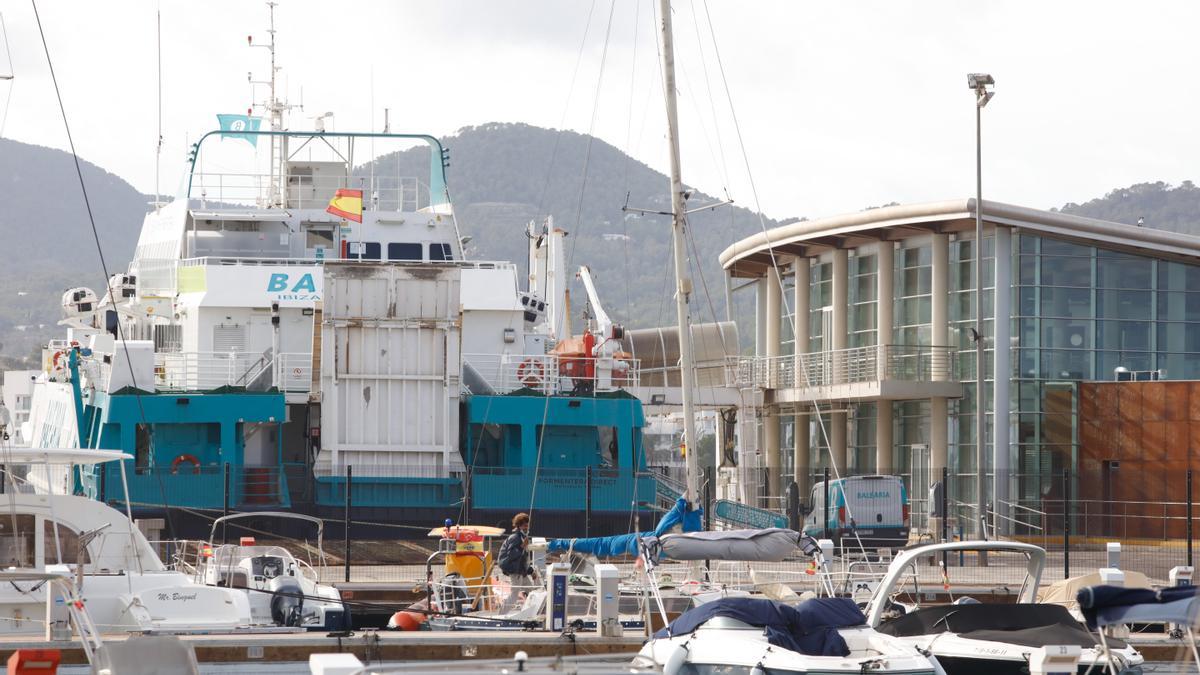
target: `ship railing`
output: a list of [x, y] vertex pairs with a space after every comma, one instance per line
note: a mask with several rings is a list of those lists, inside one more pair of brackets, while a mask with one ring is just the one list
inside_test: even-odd
[[957, 350], [953, 347], [918, 345], [879, 345], [793, 355], [762, 357], [730, 357], [727, 363], [728, 377], [739, 386], [771, 389], [815, 387], [894, 380], [918, 382], [955, 381], [957, 377], [955, 370]]
[[311, 392], [313, 383], [313, 358], [311, 352], [298, 352], [294, 353], [282, 352], [278, 356], [279, 366], [279, 380], [276, 387], [281, 391], [292, 393], [306, 393]]
[[[309, 173], [287, 173], [282, 179], [269, 173], [209, 172], [197, 172], [192, 175], [191, 198], [200, 200], [200, 208], [221, 207], [232, 205], [260, 208], [325, 209], [338, 189], [357, 189], [363, 191], [363, 210], [368, 211], [389, 211], [414, 212], [428, 205], [428, 187], [416, 177], [360, 174], [316, 176]], [[284, 185], [282, 198], [287, 202], [280, 204], [279, 185]]]
[[463, 358], [497, 393], [503, 394], [522, 389], [530, 389], [542, 394], [553, 395], [584, 391], [611, 392], [639, 385], [640, 360], [603, 357], [588, 359], [576, 356], [509, 354], [465, 354]]
[[308, 352], [279, 354], [279, 382], [274, 382], [274, 363], [277, 359], [268, 352], [160, 352], [155, 354], [155, 377], [157, 391], [209, 391], [223, 387], [232, 387], [263, 391], [274, 387], [280, 391], [301, 393], [311, 391], [312, 383], [312, 355]]
[[228, 386], [247, 387], [257, 382], [259, 377], [265, 374], [269, 377], [271, 357], [269, 353], [229, 351], [225, 352], [195, 352], [155, 353], [156, 388], [161, 391], [206, 391]]

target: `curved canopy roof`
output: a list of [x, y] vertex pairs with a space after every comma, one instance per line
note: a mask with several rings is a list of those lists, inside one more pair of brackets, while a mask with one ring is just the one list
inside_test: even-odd
[[[734, 276], [753, 277], [764, 275], [774, 262], [783, 263], [778, 257], [811, 257], [836, 248], [851, 248], [875, 241], [894, 241], [925, 234], [974, 231], [975, 198], [892, 206], [784, 225], [749, 236], [727, 247], [719, 256], [720, 265]], [[1113, 247], [1200, 258], [1200, 237], [1166, 231], [984, 200], [983, 218], [988, 224], [1028, 229], [1064, 237], [1107, 243]]]

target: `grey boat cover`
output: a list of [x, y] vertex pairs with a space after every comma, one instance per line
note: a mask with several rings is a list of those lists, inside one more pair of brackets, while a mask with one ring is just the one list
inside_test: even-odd
[[800, 533], [789, 529], [772, 528], [717, 531], [704, 531], [663, 535], [657, 538], [651, 537], [643, 541], [648, 550], [655, 558], [664, 557], [674, 560], [716, 560], [770, 562], [782, 561], [797, 550]]

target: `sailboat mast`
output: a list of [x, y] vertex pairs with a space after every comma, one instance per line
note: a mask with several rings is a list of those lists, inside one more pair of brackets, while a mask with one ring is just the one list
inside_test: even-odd
[[670, 0], [659, 0], [662, 25], [663, 83], [667, 117], [671, 180], [673, 249], [675, 263], [676, 299], [684, 430], [687, 498], [694, 506], [700, 502], [699, 477], [693, 396], [695, 381], [693, 365], [688, 298], [692, 289], [685, 254], [684, 234], [686, 210], [681, 173], [671, 11]]

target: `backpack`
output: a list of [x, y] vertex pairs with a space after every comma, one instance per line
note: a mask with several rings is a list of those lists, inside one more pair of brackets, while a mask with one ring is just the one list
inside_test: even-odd
[[510, 576], [524, 574], [523, 562], [525, 555], [521, 545], [524, 538], [520, 532], [515, 532], [505, 540], [498, 555], [498, 565], [503, 573]]

